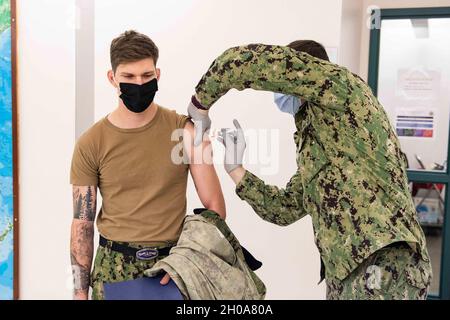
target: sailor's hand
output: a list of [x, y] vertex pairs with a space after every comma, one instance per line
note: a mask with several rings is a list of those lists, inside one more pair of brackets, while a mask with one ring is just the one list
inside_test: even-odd
[[198, 108], [194, 103], [195, 102], [198, 106], [199, 104], [194, 95], [191, 101], [188, 106], [188, 114], [192, 120], [194, 124], [195, 129], [194, 138], [194, 146], [198, 146], [202, 143], [204, 134], [206, 132], [210, 129], [211, 125], [211, 120], [209, 116], [208, 112], [210, 111]]
[[160, 283], [162, 285], [167, 285], [169, 283], [170, 279], [171, 279], [169, 274], [167, 272], [161, 280]]
[[225, 146], [225, 154], [224, 165], [226, 172], [230, 174], [234, 169], [242, 167], [242, 163], [246, 146], [246, 143], [243, 130], [240, 125], [238, 121], [234, 118], [233, 122], [237, 130], [230, 131], [226, 129], [221, 130], [217, 139]]

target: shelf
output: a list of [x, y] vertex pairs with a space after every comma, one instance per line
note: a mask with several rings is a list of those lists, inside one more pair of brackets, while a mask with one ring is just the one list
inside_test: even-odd
[[423, 227], [442, 228], [443, 227], [443, 223], [432, 223], [420, 222], [420, 225]]

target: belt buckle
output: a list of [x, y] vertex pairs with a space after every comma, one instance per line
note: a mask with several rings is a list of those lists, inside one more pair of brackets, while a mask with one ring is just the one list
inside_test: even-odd
[[146, 261], [154, 259], [159, 256], [158, 249], [152, 248], [145, 248], [138, 250], [136, 253], [136, 259], [138, 260], [142, 260]]

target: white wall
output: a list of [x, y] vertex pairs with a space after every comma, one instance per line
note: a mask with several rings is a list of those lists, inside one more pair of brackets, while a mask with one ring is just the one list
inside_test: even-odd
[[[74, 72], [75, 36], [73, 25], [76, 21], [73, 0], [18, 0], [20, 157], [21, 211], [21, 231], [20, 278], [22, 299], [69, 299], [72, 295], [67, 285], [70, 280], [69, 253], [69, 231], [72, 214], [71, 188], [69, 184], [69, 169], [75, 138], [75, 76]], [[160, 66], [162, 74], [156, 101], [162, 105], [184, 113], [189, 99], [200, 77], [217, 55], [230, 46], [255, 42], [285, 44], [296, 39], [314, 39], [329, 47], [340, 47], [341, 1], [317, 0], [313, 2], [304, 0], [266, 1], [209, 1], [205, 0], [177, 1], [141, 1], [97, 0], [95, 22], [95, 103], [95, 121], [115, 109], [117, 99], [106, 78], [106, 73], [109, 67], [109, 46], [112, 39], [126, 29], [135, 29], [150, 36], [160, 48]], [[264, 265], [258, 273], [268, 287], [267, 299], [323, 299], [325, 292], [324, 284], [317, 285], [319, 278], [319, 255], [314, 243], [311, 220], [307, 217], [291, 226], [284, 228], [271, 225], [258, 218], [251, 208], [234, 194], [234, 186], [221, 165], [217, 166], [228, 209], [228, 222], [240, 240]], [[268, 183], [284, 186], [295, 170], [295, 149], [292, 137], [296, 127], [291, 116], [279, 112], [273, 102], [272, 93], [248, 91], [242, 92], [230, 92], [215, 105], [211, 112], [214, 128], [230, 127], [235, 116], [245, 129], [279, 129], [279, 154], [272, 153], [271, 164], [278, 164], [279, 168], [274, 174], [263, 174], [267, 166], [254, 164], [247, 167]], [[191, 181], [188, 192], [189, 209], [201, 206]], [[218, 157], [222, 149], [216, 147], [215, 153]]]
[[354, 73], [358, 74], [360, 65], [359, 64], [361, 41], [361, 25], [363, 17], [362, 13], [363, 5], [363, 1], [357, 0], [342, 0], [342, 7], [341, 28], [340, 37], [340, 47], [339, 64], [344, 66]]
[[74, 40], [73, 21], [74, 5], [72, 0], [61, 1], [57, 0], [21, 0], [17, 2], [18, 56], [18, 89], [20, 197], [20, 257], [20, 299], [57, 299], [68, 298], [72, 295], [67, 285], [70, 274], [70, 264], [69, 243], [72, 206], [70, 198], [69, 171], [75, 133], [74, 112], [75, 97]]

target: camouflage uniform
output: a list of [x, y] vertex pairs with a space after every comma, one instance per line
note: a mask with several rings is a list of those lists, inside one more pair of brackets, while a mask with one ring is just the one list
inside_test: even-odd
[[427, 283], [427, 279], [429, 264], [421, 259], [419, 255], [412, 251], [404, 241], [403, 243], [396, 243], [391, 247], [386, 247], [377, 251], [362, 263], [343, 281], [336, 279], [326, 279], [327, 293], [327, 299], [333, 300], [344, 299], [355, 299], [359, 300], [363, 299], [378, 300], [393, 299], [398, 300], [425, 299], [427, 295], [427, 288], [422, 283]]
[[186, 216], [181, 234], [176, 246], [172, 248], [168, 257], [159, 261], [151, 268], [145, 271], [145, 275], [152, 277], [157, 275], [163, 271], [168, 273], [186, 299], [193, 300], [256, 300], [264, 299], [266, 291], [265, 285], [249, 267], [246, 262], [243, 251], [238, 241], [225, 222], [217, 213], [205, 209], [201, 214]]
[[[108, 247], [103, 247], [99, 246], [95, 257], [93, 270], [91, 274], [92, 300], [104, 300], [103, 284], [136, 279], [144, 276], [144, 271], [152, 268], [159, 260], [163, 260], [168, 256], [159, 256], [155, 259], [147, 261], [138, 260], [110, 249], [112, 242], [108, 240]], [[223, 219], [216, 213], [209, 210], [201, 211], [201, 216], [209, 223], [217, 227], [218, 229], [232, 247], [236, 257], [241, 261], [245, 260], [240, 244]], [[266, 290], [264, 283], [259, 278], [252, 270], [246, 268], [245, 272], [249, 275], [258, 293], [257, 294], [261, 299], [265, 296]], [[131, 243], [117, 242], [117, 243], [137, 248], [144, 248], [143, 244]], [[169, 243], [171, 246], [175, 243]], [[185, 298], [188, 297], [184, 293]]]
[[[409, 244], [411, 252], [417, 255], [421, 263], [408, 279], [421, 289], [428, 288], [431, 276], [431, 269], [423, 232], [418, 222], [414, 205], [409, 191], [406, 170], [406, 159], [386, 113], [368, 86], [361, 78], [342, 67], [287, 47], [258, 44], [229, 48], [213, 62], [196, 87], [197, 98], [207, 109], [231, 88], [242, 90], [248, 88], [284, 93], [296, 96], [307, 102], [295, 116], [296, 131], [293, 137], [297, 147], [297, 171], [284, 189], [267, 185], [260, 179], [248, 171], [236, 188], [238, 196], [249, 203], [258, 215], [270, 222], [280, 225], [288, 225], [308, 214], [312, 217], [315, 239], [325, 270], [326, 279], [344, 284], [354, 277], [361, 276], [361, 271], [358, 267], [376, 252], [390, 244], [397, 242], [405, 242]], [[357, 297], [365, 297], [364, 288], [359, 288]], [[337, 293], [330, 292], [329, 297], [338, 297]], [[385, 297], [397, 297], [394, 293]]]
[[[150, 268], [158, 261], [164, 258], [166, 256], [159, 256], [155, 259], [146, 261], [142, 260], [136, 260], [134, 257], [128, 256], [110, 249], [112, 242], [108, 240], [108, 246], [106, 247], [99, 246], [95, 257], [93, 270], [91, 274], [92, 300], [104, 300], [104, 295], [103, 284], [123, 281], [135, 279], [143, 277], [146, 269]], [[144, 248], [143, 245], [136, 243], [130, 243], [118, 242], [118, 243], [136, 248]], [[166, 246], [167, 245], [153, 246], [156, 248]]]
[[[216, 227], [230, 244], [232, 247], [238, 259], [242, 261], [246, 260], [241, 246], [238, 240], [229, 227], [225, 221], [218, 214], [211, 210], [206, 210], [201, 212], [201, 216], [212, 225], [213, 223]], [[250, 269], [248, 269], [249, 274], [250, 274], [256, 286], [258, 292], [263, 299], [266, 293], [266, 289], [265, 285], [259, 277]]]

